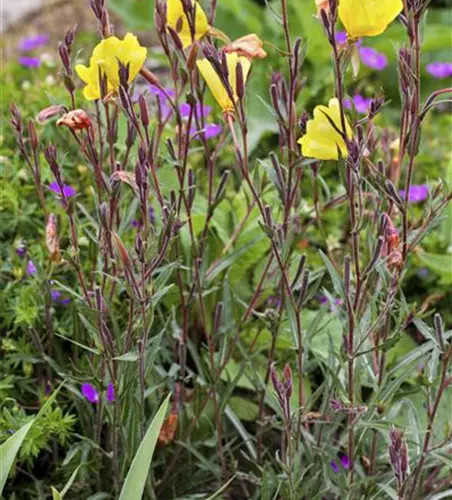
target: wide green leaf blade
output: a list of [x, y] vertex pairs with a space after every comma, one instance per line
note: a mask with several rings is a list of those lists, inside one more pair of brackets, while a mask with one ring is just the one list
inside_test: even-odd
[[159, 434], [165, 417], [171, 394], [164, 401], [152, 421], [145, 435], [133, 460], [120, 495], [119, 500], [140, 500], [142, 497], [152, 458]]
[[35, 421], [35, 418], [23, 426], [4, 443], [0, 447], [0, 494], [1, 494], [17, 454], [28, 432]]

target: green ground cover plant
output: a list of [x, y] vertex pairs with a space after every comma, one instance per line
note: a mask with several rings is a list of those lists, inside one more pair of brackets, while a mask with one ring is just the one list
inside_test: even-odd
[[[16, 60], [6, 61], [2, 68], [1, 207], [0, 486], [4, 498], [13, 499], [328, 499], [438, 499], [451, 497], [452, 405], [452, 225], [451, 8], [423, 0], [382, 0], [377, 9], [365, 10], [368, 0], [162, 1], [91, 0], [93, 34], [62, 27], [60, 44], [53, 48], [44, 34], [21, 41]], [[112, 26], [110, 11], [122, 20], [123, 28]], [[154, 39], [148, 48], [142, 41], [150, 32]]]

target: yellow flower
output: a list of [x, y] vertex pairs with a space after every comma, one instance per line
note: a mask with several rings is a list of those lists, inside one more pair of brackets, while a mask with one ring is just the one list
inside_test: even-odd
[[[206, 59], [197, 60], [197, 65], [214, 97], [224, 112], [230, 112], [234, 110], [234, 105], [222, 81], [211, 63]], [[228, 70], [228, 81], [233, 93], [234, 101], [237, 101], [236, 74], [237, 63], [240, 62], [243, 73], [244, 81], [246, 81], [251, 64], [249, 59], [234, 52], [235, 53], [227, 53], [226, 58]]]
[[354, 39], [367, 36], [377, 36], [384, 32], [388, 26], [397, 16], [403, 10], [403, 5], [402, 0], [339, 0], [339, 17], [347, 32], [349, 38]]
[[[186, 14], [185, 14], [181, 0], [168, 0], [167, 5], [167, 25], [177, 32], [182, 42], [184, 49], [192, 44], [192, 37], [190, 28]], [[195, 9], [195, 31], [194, 36], [195, 40], [199, 40], [206, 35], [210, 28], [206, 15], [199, 3], [196, 1]], [[194, 0], [192, 0], [192, 4], [195, 4]]]
[[99, 67], [102, 73], [106, 75], [108, 93], [119, 89], [119, 67], [118, 60], [125, 65], [129, 65], [129, 84], [133, 81], [141, 69], [145, 61], [147, 53], [147, 49], [139, 44], [136, 36], [129, 33], [121, 40], [114, 36], [109, 37], [101, 41], [94, 49], [90, 61], [90, 67], [81, 64], [76, 65], [75, 69], [79, 76], [86, 84], [84, 91], [85, 98], [89, 100], [100, 99]]
[[[343, 157], [348, 156], [347, 148], [344, 140], [331, 124], [326, 115], [330, 118], [339, 130], [341, 130], [341, 124], [339, 102], [337, 98], [334, 98], [329, 101], [328, 107], [321, 105], [315, 107], [313, 119], [307, 122], [307, 127], [306, 134], [297, 141], [301, 146], [303, 156], [314, 158], [321, 160], [338, 160], [338, 147]], [[352, 129], [346, 119], [346, 133], [348, 138], [352, 138]]]

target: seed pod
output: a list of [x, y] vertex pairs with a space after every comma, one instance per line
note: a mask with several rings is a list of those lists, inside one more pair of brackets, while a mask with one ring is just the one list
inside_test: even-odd
[[56, 216], [52, 213], [50, 213], [47, 221], [46, 228], [46, 245], [49, 251], [50, 257], [50, 261], [59, 264], [61, 261], [61, 255], [58, 235], [57, 220]]

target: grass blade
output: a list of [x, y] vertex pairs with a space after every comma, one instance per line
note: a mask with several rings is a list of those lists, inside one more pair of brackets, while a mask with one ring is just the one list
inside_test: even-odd
[[128, 500], [132, 499], [137, 500], [141, 499], [144, 491], [145, 485], [157, 440], [165, 417], [171, 394], [164, 401], [152, 421], [145, 435], [133, 460], [122, 489], [119, 500]]

